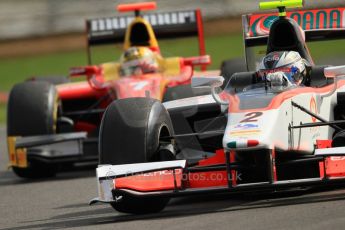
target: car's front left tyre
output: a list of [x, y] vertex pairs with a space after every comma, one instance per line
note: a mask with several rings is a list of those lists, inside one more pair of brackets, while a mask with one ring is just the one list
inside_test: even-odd
[[[169, 160], [174, 159], [174, 155], [168, 151], [161, 151], [159, 149], [170, 143], [160, 141], [162, 137], [173, 135], [173, 129], [169, 114], [160, 101], [148, 98], [129, 98], [127, 99], [117, 100], [110, 104], [105, 112], [101, 123], [99, 141], [100, 164], [109, 164], [113, 165], [150, 162], [154, 161]], [[139, 214], [158, 212], [164, 209], [170, 198], [143, 198], [128, 196], [123, 196], [120, 201], [111, 204], [114, 209], [120, 212]]]

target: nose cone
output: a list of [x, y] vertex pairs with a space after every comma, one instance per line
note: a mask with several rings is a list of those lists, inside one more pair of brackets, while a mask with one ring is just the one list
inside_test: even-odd
[[228, 122], [227, 127], [224, 134], [223, 141], [223, 145], [225, 149], [234, 150], [239, 150], [266, 149], [276, 145], [280, 140], [285, 140], [285, 131], [288, 131], [283, 128], [284, 124], [279, 124], [279, 111], [275, 110], [267, 110], [262, 112], [240, 113], [235, 113], [229, 114]]

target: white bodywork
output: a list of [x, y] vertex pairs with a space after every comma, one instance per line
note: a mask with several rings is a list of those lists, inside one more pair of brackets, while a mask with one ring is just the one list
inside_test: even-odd
[[170, 101], [163, 103], [164, 106], [167, 110], [176, 108], [180, 108], [198, 105], [214, 104], [215, 102], [214, 97], [213, 99], [212, 95], [202, 95], [204, 96], [199, 96], [188, 98], [181, 99], [177, 100]]
[[[344, 79], [340, 88], [338, 82], [339, 78], [344, 76], [345, 70], [345, 66], [326, 67], [323, 72], [327, 78], [336, 78], [333, 84], [328, 86], [327, 90], [307, 88], [292, 88], [275, 95], [266, 107], [253, 109], [248, 111], [238, 111], [232, 112], [230, 108], [227, 126], [223, 139], [223, 147], [228, 150], [234, 149], [239, 150], [268, 149], [277, 149], [285, 151], [294, 150], [312, 154], [314, 152], [317, 140], [327, 140], [331, 139], [334, 131], [330, 126], [319, 126], [307, 128], [291, 128], [291, 127], [318, 121], [316, 118], [310, 115], [293, 105], [294, 103], [317, 115], [327, 121], [334, 121], [334, 108], [337, 104], [337, 92], [345, 92]], [[246, 95], [246, 100], [260, 96], [255, 90], [252, 95]], [[271, 94], [267, 90], [264, 94]]]
[[191, 80], [191, 84], [192, 88], [207, 88], [212, 87], [214, 88], [219, 87], [223, 85], [224, 79], [222, 76], [207, 76], [209, 77], [201, 76], [193, 76]]
[[96, 170], [97, 182], [98, 193], [98, 197], [94, 199], [95, 201], [106, 202], [112, 202], [116, 200], [114, 200], [111, 192], [115, 188], [114, 181], [115, 177], [131, 176], [135, 174], [141, 173], [145, 173], [151, 171], [160, 171], [170, 169], [182, 169], [186, 167], [186, 160], [177, 160], [175, 161], [156, 162], [148, 163], [127, 164], [119, 165], [99, 165]]
[[[313, 153], [315, 148], [316, 140], [325, 140], [332, 139], [333, 129], [328, 126], [323, 126], [307, 128], [300, 128], [292, 129], [289, 127], [319, 121], [292, 105], [292, 101], [331, 122], [334, 116], [333, 109], [337, 102], [336, 92], [325, 98], [322, 94], [310, 92], [297, 94], [286, 100], [280, 105], [272, 109], [268, 108], [260, 109], [256, 109], [252, 111], [229, 113], [228, 123], [223, 140], [223, 144], [224, 148], [229, 150], [233, 149], [240, 150], [265, 149], [272, 149], [274, 148], [285, 151], [292, 150], [301, 151], [309, 153]], [[247, 146], [248, 140], [254, 140], [258, 142], [258, 145], [251, 147]], [[236, 147], [228, 147], [229, 143], [237, 143]], [[337, 91], [345, 91], [345, 87], [340, 87]]]

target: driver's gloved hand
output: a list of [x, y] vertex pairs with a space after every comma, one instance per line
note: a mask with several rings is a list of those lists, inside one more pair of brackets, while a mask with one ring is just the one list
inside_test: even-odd
[[270, 73], [266, 75], [266, 80], [271, 83], [272, 86], [291, 86], [292, 84], [288, 79], [283, 72], [273, 72], [275, 73]]

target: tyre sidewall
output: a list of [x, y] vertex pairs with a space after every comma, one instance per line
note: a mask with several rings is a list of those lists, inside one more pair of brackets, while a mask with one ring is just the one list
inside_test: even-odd
[[159, 145], [159, 139], [160, 131], [163, 126], [167, 127], [170, 133], [173, 134], [172, 122], [168, 113], [160, 101], [154, 99], [144, 98], [129, 98], [115, 101], [109, 105], [103, 116], [100, 128], [99, 142], [100, 164], [110, 164], [115, 165], [119, 164], [142, 163], [147, 162], [151, 159], [158, 149]]

